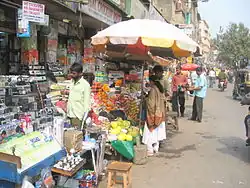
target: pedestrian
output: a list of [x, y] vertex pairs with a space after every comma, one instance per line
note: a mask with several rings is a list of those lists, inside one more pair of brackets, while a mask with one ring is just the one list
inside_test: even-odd
[[169, 83], [168, 79], [165, 79], [164, 76], [164, 71], [162, 66], [158, 65], [156, 65], [156, 67], [155, 65], [153, 69], [153, 73], [156, 77], [157, 75], [157, 78], [163, 87], [164, 91], [164, 93], [166, 97], [169, 96], [169, 91], [170, 93], [169, 88], [170, 90]]
[[[184, 117], [185, 105], [185, 95], [186, 87], [188, 83], [188, 79], [187, 78], [181, 71], [181, 67], [177, 67], [176, 69], [176, 73], [173, 78], [172, 81], [172, 108], [174, 112], [177, 112], [178, 116]], [[179, 107], [180, 105], [180, 109]]]
[[166, 135], [165, 116], [165, 112], [164, 114], [165, 107], [164, 103], [165, 99], [164, 93], [164, 89], [160, 82], [159, 83], [158, 78], [156, 75], [152, 75], [151, 77], [150, 75], [150, 83], [151, 89], [146, 99], [147, 111], [147, 118], [146, 123], [144, 127], [143, 137], [142, 142], [147, 145], [148, 155], [151, 156], [159, 151], [159, 142], [166, 139]]
[[192, 85], [194, 85], [196, 81], [197, 77], [196, 71], [192, 71], [190, 75]]
[[90, 85], [83, 77], [83, 69], [82, 65], [78, 63], [74, 63], [71, 67], [70, 69], [70, 73], [72, 78], [72, 80], [69, 91], [69, 96], [67, 106], [67, 114], [71, 121], [71, 125], [78, 129], [79, 130], [81, 130], [83, 117], [89, 112], [90, 108], [90, 91], [91, 93]]
[[213, 86], [216, 81], [216, 73], [213, 68], [209, 71], [209, 75], [208, 73], [209, 77], [209, 87], [212, 88], [213, 88]]
[[245, 118], [244, 121], [246, 133], [246, 138], [247, 136], [246, 142], [246, 146], [250, 146], [250, 106], [248, 109], [248, 113]]
[[[167, 106], [168, 102], [167, 100], [170, 96], [170, 90], [169, 83], [168, 79], [164, 78], [164, 71], [162, 66], [158, 65], [155, 65], [153, 69], [153, 73], [156, 77], [154, 78], [158, 78], [157, 79], [163, 87], [163, 93], [165, 97], [165, 101], [163, 101], [164, 105], [164, 109], [163, 110], [165, 111], [163, 111], [165, 115], [165, 124], [169, 123], [168, 122], [167, 115]], [[161, 140], [160, 143], [160, 148], [164, 148], [165, 146], [165, 144], [166, 140]]]
[[192, 117], [189, 119], [195, 121], [202, 122], [203, 103], [204, 98], [206, 97], [207, 85], [206, 77], [202, 74], [202, 70], [199, 66], [196, 70], [197, 76], [197, 78], [194, 86], [189, 88], [189, 90], [194, 91], [194, 95], [193, 106]]

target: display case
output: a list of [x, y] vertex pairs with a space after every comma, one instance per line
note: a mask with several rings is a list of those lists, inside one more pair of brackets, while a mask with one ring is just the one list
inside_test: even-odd
[[48, 136], [44, 133], [38, 132], [33, 132], [24, 136], [19, 135], [15, 135], [14, 137], [9, 138], [6, 143], [2, 143], [0, 146], [0, 168], [5, 170], [0, 172], [0, 181], [6, 181], [11, 182], [14, 184], [21, 184], [24, 176], [30, 176], [32, 177], [37, 175], [40, 173], [41, 169], [45, 168], [49, 166], [53, 166], [56, 162], [66, 155], [66, 151], [62, 147], [52, 136]]

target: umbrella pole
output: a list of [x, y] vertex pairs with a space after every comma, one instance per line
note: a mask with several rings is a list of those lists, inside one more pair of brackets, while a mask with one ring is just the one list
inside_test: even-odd
[[142, 71], [141, 80], [141, 92], [140, 101], [141, 99], [140, 107], [140, 111], [139, 109], [140, 113], [139, 118], [140, 116], [139, 123], [139, 128], [141, 128], [142, 120], [142, 112], [143, 108], [144, 94], [144, 89], [143, 91], [144, 83], [144, 71], [146, 62], [145, 60], [142, 66], [141, 73]]

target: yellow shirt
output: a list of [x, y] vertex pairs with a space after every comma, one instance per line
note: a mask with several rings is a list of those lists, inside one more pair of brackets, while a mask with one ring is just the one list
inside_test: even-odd
[[72, 80], [72, 82], [70, 86], [69, 97], [68, 99], [67, 110], [68, 117], [73, 118], [77, 118], [80, 120], [82, 120], [85, 113], [89, 111], [90, 109], [91, 100], [90, 95], [91, 89], [89, 84], [84, 78], [80, 78], [76, 83]]

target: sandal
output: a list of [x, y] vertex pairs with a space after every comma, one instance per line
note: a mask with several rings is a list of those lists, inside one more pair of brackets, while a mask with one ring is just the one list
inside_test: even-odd
[[150, 157], [151, 157], [155, 154], [151, 152], [147, 152], [147, 156]]

